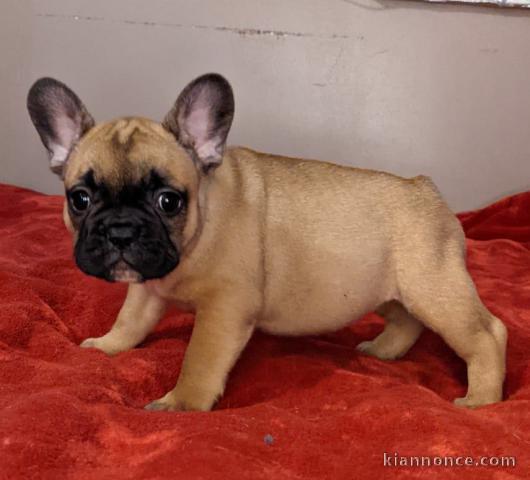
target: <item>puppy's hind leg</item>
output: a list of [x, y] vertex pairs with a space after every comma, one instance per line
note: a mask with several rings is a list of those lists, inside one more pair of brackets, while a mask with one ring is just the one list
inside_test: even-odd
[[396, 359], [404, 356], [414, 344], [420, 335], [423, 329], [423, 324], [408, 312], [399, 301], [392, 300], [381, 305], [375, 312], [385, 319], [386, 325], [383, 332], [373, 340], [360, 343], [356, 348], [361, 352], [385, 360]]
[[441, 335], [448, 345], [467, 363], [468, 389], [466, 396], [455, 400], [455, 404], [471, 408], [500, 401], [502, 397], [502, 389], [505, 373], [506, 328], [500, 320], [491, 314], [481, 302], [474, 285], [466, 269], [464, 259], [453, 255], [440, 262], [429, 262], [419, 271], [408, 277], [409, 282], [405, 282], [400, 286], [403, 304], [429, 328]]
[[143, 284], [130, 284], [126, 299], [111, 330], [106, 334], [97, 338], [89, 338], [83, 341], [80, 346], [84, 348], [96, 348], [110, 355], [114, 355], [120, 352], [128, 350], [141, 343], [155, 326], [164, 313], [166, 305], [164, 300], [150, 293]]

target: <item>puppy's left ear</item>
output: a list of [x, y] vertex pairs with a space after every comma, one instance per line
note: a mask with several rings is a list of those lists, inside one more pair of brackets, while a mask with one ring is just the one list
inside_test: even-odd
[[199, 77], [186, 86], [179, 96], [173, 107], [163, 121], [163, 126], [172, 133], [180, 144], [191, 153], [193, 158], [205, 172], [214, 167], [218, 166], [222, 161], [225, 144], [231, 125], [234, 113], [234, 100], [232, 88], [226, 79], [220, 75], [211, 73]]
[[41, 78], [35, 82], [28, 93], [27, 106], [31, 119], [44, 145], [49, 153], [51, 171], [62, 176], [68, 156], [77, 142], [95, 123], [93, 118], [88, 112], [81, 101], [74, 92], [61, 82], [52, 78]]

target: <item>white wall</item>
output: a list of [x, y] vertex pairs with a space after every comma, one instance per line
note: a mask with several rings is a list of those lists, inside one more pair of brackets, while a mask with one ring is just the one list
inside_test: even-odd
[[489, 8], [452, 6], [385, 0], [193, 0], [91, 0], [2, 0], [0, 7], [0, 147], [0, 181], [22, 185], [47, 192], [61, 192], [60, 182], [47, 170], [45, 153], [25, 111], [25, 96], [33, 80], [46, 74], [62, 80], [75, 90], [98, 120], [136, 113], [160, 120], [186, 82], [203, 72], [219, 71], [232, 82], [236, 95], [236, 117], [229, 143], [243, 144], [264, 151], [331, 160], [337, 162], [392, 171], [407, 176], [424, 173], [432, 176], [455, 210], [479, 207], [503, 195], [530, 188], [530, 12]]

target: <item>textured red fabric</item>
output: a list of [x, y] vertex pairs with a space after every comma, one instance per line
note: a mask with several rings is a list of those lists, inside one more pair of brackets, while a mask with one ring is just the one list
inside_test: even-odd
[[[530, 192], [501, 201], [481, 211], [462, 214], [462, 221], [470, 237], [468, 264], [483, 299], [492, 312], [504, 320], [509, 330], [508, 368], [504, 402], [471, 411], [454, 407], [450, 400], [466, 392], [465, 364], [435, 335], [427, 331], [403, 360], [387, 362], [357, 354], [354, 345], [381, 332], [384, 323], [373, 313], [351, 327], [333, 334], [299, 338], [278, 338], [256, 333], [231, 375], [224, 398], [212, 413], [176, 413], [143, 411], [142, 407], [174, 386], [192, 327], [193, 316], [171, 311], [140, 347], [112, 358], [100, 352], [77, 347], [83, 338], [104, 334], [112, 324], [125, 295], [125, 285], [109, 284], [84, 276], [73, 264], [70, 239], [62, 223], [62, 199], [10, 186], [0, 186], [0, 479], [116, 479], [169, 478], [192, 479], [336, 479], [423, 478], [440, 479], [481, 478], [529, 478], [530, 424], [530, 370], [528, 364], [530, 336]], [[384, 467], [383, 452], [408, 456], [516, 456], [517, 467]]]

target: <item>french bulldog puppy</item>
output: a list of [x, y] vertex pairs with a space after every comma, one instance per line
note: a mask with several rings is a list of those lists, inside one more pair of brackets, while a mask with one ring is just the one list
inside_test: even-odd
[[360, 352], [383, 359], [396, 359], [406, 354], [426, 326], [440, 335], [468, 365], [468, 395], [455, 400], [456, 405], [475, 407], [502, 400], [507, 333], [504, 324], [485, 308], [467, 271], [463, 230], [429, 178], [423, 176], [407, 179], [386, 173], [260, 153], [242, 147], [224, 148], [234, 113], [233, 91], [227, 80], [215, 73], [199, 77], [186, 86], [161, 124], [135, 116], [97, 125], [78, 97], [65, 84], [50, 78], [39, 79], [28, 92], [28, 108], [32, 120], [49, 154], [51, 169], [63, 178], [66, 194], [64, 222], [73, 235], [75, 259], [82, 272], [110, 281], [130, 282], [127, 297], [112, 329], [102, 337], [86, 339], [80, 346], [97, 348], [112, 356], [141, 343], [163, 315], [168, 303], [196, 313], [194, 328], [175, 389], [145, 407], [151, 410], [210, 410], [223, 392], [228, 374], [256, 328], [276, 335], [304, 335], [337, 330], [374, 309], [387, 321], [384, 331], [376, 338], [356, 346]]

